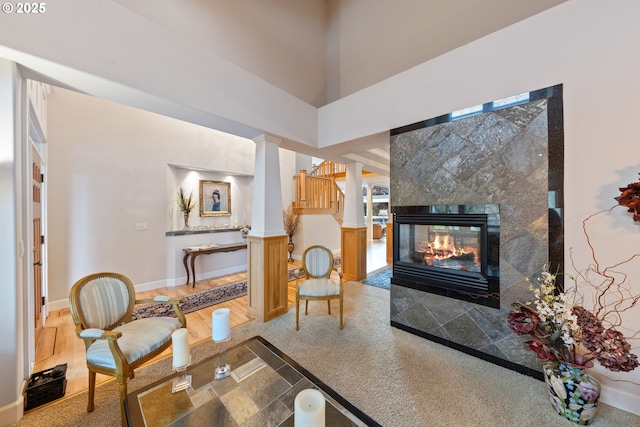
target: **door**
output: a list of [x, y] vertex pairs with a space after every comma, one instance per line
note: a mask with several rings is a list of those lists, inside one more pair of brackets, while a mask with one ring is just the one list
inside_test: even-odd
[[36, 351], [38, 346], [43, 320], [43, 309], [44, 305], [42, 288], [43, 286], [43, 273], [42, 256], [44, 240], [42, 221], [42, 186], [43, 182], [42, 163], [39, 153], [35, 148], [32, 148], [32, 201], [33, 223], [33, 285], [34, 305], [35, 345]]

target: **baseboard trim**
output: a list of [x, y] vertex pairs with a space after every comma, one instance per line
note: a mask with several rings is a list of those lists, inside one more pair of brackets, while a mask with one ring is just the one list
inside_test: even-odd
[[[197, 274], [196, 280], [204, 280], [218, 277], [230, 274], [234, 274], [247, 271], [247, 264], [241, 265]], [[162, 286], [157, 286], [155, 287], [143, 288], [148, 284], [138, 285], [135, 286], [136, 291], [143, 291], [155, 289], [162, 287], [169, 287], [184, 286], [187, 280], [186, 276], [173, 279], [168, 279], [164, 282]]]
[[636, 415], [640, 415], [640, 396], [624, 391], [618, 389], [614, 386], [605, 384], [606, 380], [598, 376], [598, 372], [594, 372], [593, 376], [597, 378], [601, 385], [600, 401], [618, 409], [632, 413]]
[[[186, 282], [186, 276], [179, 278], [162, 280], [135, 285], [134, 285], [135, 292], [141, 292], [164, 288], [180, 286], [184, 286]], [[198, 274], [197, 280], [204, 280], [218, 277], [226, 275], [239, 273], [247, 271], [247, 264], [208, 272]], [[68, 299], [49, 301], [47, 309], [48, 312], [59, 310], [68, 309], [69, 307], [69, 303]]]
[[0, 426], [6, 426], [13, 425], [23, 418], [24, 414], [24, 396], [21, 394], [17, 401], [11, 403], [0, 408]]

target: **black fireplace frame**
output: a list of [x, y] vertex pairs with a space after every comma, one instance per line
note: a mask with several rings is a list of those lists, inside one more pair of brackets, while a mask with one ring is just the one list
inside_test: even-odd
[[[402, 206], [392, 207], [393, 219], [393, 272], [391, 283], [397, 285], [495, 308], [500, 308], [499, 248], [500, 242], [499, 209], [498, 205], [486, 205], [474, 206], [456, 205], [454, 206]], [[417, 225], [442, 225], [476, 227], [480, 229], [481, 248], [480, 253], [481, 272], [463, 271], [400, 261], [400, 228], [402, 224]], [[479, 213], [485, 210], [494, 211], [491, 213]]]

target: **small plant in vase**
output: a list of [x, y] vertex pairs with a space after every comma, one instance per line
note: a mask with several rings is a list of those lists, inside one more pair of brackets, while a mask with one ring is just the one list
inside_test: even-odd
[[293, 262], [292, 253], [295, 248], [295, 246], [292, 240], [299, 227], [300, 223], [300, 218], [299, 214], [294, 213], [292, 208], [290, 205], [287, 210], [283, 211], [283, 219], [284, 227], [285, 231], [289, 237], [288, 248], [289, 255], [288, 262]]
[[178, 198], [177, 202], [179, 209], [183, 214], [184, 218], [184, 230], [190, 230], [189, 221], [189, 216], [195, 205], [192, 198], [193, 192], [191, 192], [187, 198], [184, 191], [181, 187], [178, 193]]

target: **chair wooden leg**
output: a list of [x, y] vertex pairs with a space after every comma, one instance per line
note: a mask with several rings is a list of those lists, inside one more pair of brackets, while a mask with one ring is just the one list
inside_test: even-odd
[[125, 408], [125, 403], [124, 403], [127, 393], [127, 377], [123, 377], [125, 378], [120, 379], [119, 388], [120, 408], [122, 424], [123, 427], [127, 427]]
[[340, 330], [344, 329], [343, 328], [343, 299], [342, 296], [339, 300], [340, 316]]
[[299, 296], [296, 296], [296, 330], [299, 330]]
[[328, 306], [328, 314], [331, 315], [331, 300], [327, 300]]
[[305, 315], [308, 315], [308, 301], [310, 300], [305, 300]]
[[89, 374], [88, 381], [89, 381], [88, 388], [88, 401], [87, 412], [93, 412], [94, 410], [94, 400], [95, 392], [96, 376], [96, 372], [89, 370]]

